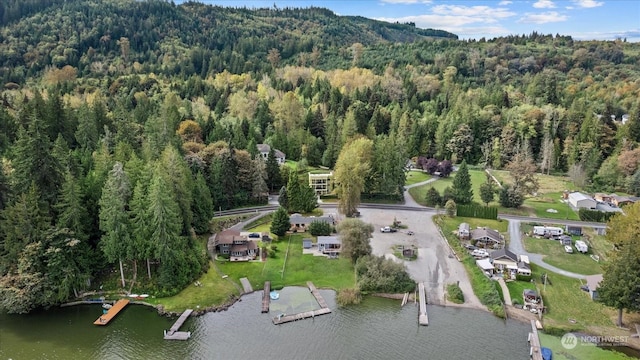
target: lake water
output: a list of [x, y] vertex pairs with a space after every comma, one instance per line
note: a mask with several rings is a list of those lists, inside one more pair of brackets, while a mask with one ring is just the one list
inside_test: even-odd
[[[314, 305], [308, 302], [308, 290], [304, 288], [285, 288], [279, 300], [273, 301], [270, 314], [261, 314], [261, 292], [246, 295], [228, 310], [188, 319], [180, 330], [193, 332], [188, 341], [163, 341], [163, 330], [169, 328], [176, 320], [159, 316], [153, 308], [130, 304], [106, 327], [91, 324], [102, 312], [100, 305], [85, 305], [62, 308], [26, 315], [0, 315], [0, 359], [270, 359], [472, 359], [528, 359], [527, 335], [530, 329], [530, 325], [512, 321], [505, 321], [482, 311], [449, 307], [428, 306], [429, 326], [418, 326], [418, 307], [412, 302], [400, 308], [400, 301], [371, 297], [367, 297], [360, 305], [343, 308], [335, 306], [335, 292], [328, 290], [320, 291], [333, 312], [330, 314], [280, 325], [273, 325], [271, 319], [279, 313], [291, 309], [299, 310]], [[292, 306], [286, 305], [292, 298], [299, 302]]]

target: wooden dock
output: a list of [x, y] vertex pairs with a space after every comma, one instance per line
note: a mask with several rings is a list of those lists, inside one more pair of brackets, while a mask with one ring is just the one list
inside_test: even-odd
[[424, 286], [424, 283], [420, 282], [419, 285], [419, 324], [425, 326], [429, 325], [428, 324], [428, 318], [426, 308], [426, 294]]
[[408, 300], [409, 294], [410, 293], [406, 292], [403, 297], [402, 304], [401, 302], [401, 306], [402, 308], [406, 304]]
[[193, 311], [192, 309], [186, 309], [182, 314], [169, 330], [164, 330], [164, 340], [186, 340], [190, 337], [191, 333], [189, 332], [184, 332], [178, 331], [183, 324]]
[[102, 326], [108, 324], [130, 301], [127, 299], [120, 299], [104, 314], [97, 319], [93, 324]]
[[322, 309], [299, 313], [291, 315], [280, 315], [273, 318], [273, 324], [278, 325], [284, 323], [290, 322], [313, 317], [330, 313], [332, 311], [328, 308], [320, 308]]
[[264, 285], [263, 295], [262, 304], [262, 313], [267, 313], [269, 312], [270, 300], [270, 281], [266, 281]]
[[317, 310], [309, 311], [295, 314], [291, 315], [281, 314], [273, 318], [273, 324], [278, 325], [284, 323], [295, 321], [308, 318], [313, 318], [316, 316], [332, 313], [324, 299], [319, 292], [313, 283], [309, 281], [307, 285], [309, 289], [317, 301], [321, 308]]
[[311, 292], [313, 294], [321, 308], [328, 308], [328, 306], [323, 298], [315, 286], [312, 282], [308, 281], [307, 285]]
[[243, 290], [245, 294], [251, 293], [254, 291], [249, 281], [245, 276], [244, 278], [240, 278], [240, 281], [243, 287]]
[[536, 324], [536, 320], [531, 320], [531, 325], [532, 329], [529, 335], [530, 352], [530, 356], [532, 360], [543, 360], [541, 350], [541, 346], [538, 334], [538, 330]]

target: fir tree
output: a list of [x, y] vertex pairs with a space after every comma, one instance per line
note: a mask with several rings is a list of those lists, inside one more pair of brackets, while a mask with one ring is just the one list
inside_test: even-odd
[[288, 212], [284, 207], [280, 206], [276, 212], [274, 213], [270, 229], [271, 232], [277, 236], [280, 237], [284, 236], [291, 226], [290, 222], [290, 218]]
[[469, 173], [466, 161], [463, 160], [454, 178], [452, 185], [454, 199], [457, 204], [468, 204], [472, 202], [473, 198], [473, 193], [470, 174]]

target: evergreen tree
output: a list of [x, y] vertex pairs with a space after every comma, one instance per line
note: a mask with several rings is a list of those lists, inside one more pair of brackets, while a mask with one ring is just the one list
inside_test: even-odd
[[304, 184], [300, 184], [300, 193], [301, 211], [307, 213], [312, 211], [318, 207], [318, 198], [314, 190], [309, 186]]
[[28, 127], [26, 130], [21, 127], [18, 132], [18, 137], [14, 151], [15, 156], [12, 163], [14, 170], [13, 176], [15, 183], [14, 191], [19, 194], [28, 190], [33, 181], [39, 190], [43, 199], [50, 205], [54, 203], [58, 195], [58, 191], [62, 181], [60, 165], [57, 160], [53, 155], [51, 150], [52, 146], [50, 141], [46, 134], [45, 126], [39, 117], [33, 115], [29, 117]]
[[280, 206], [285, 208], [286, 210], [289, 206], [289, 199], [287, 189], [285, 186], [282, 186], [279, 192], [279, 194], [278, 201]]
[[55, 208], [58, 214], [56, 224], [59, 229], [67, 228], [71, 230], [78, 239], [85, 241], [88, 237], [87, 229], [88, 213], [83, 200], [83, 193], [82, 188], [71, 172], [67, 171], [65, 175], [65, 182], [63, 183], [59, 201], [55, 204]]
[[438, 206], [442, 204], [442, 198], [439, 192], [434, 187], [430, 187], [427, 191], [425, 198], [426, 205], [432, 207]]
[[173, 197], [173, 201], [178, 204], [180, 210], [179, 215], [183, 224], [181, 232], [185, 235], [190, 233], [193, 215], [191, 210], [192, 196], [192, 177], [191, 172], [183, 158], [172, 145], [168, 145], [162, 153], [160, 160], [158, 164], [160, 173], [164, 176], [167, 184], [172, 189], [171, 193]]
[[234, 158], [235, 149], [229, 146], [227, 151], [222, 152], [221, 156], [220, 171], [220, 179], [219, 179], [222, 191], [220, 202], [215, 202], [218, 204], [224, 209], [230, 209], [236, 206], [235, 197], [239, 189], [238, 180], [238, 165]]
[[517, 189], [507, 184], [502, 187], [499, 192], [499, 199], [500, 205], [509, 208], [517, 208], [521, 206], [524, 202], [524, 198], [521, 192]]
[[463, 160], [454, 178], [452, 185], [454, 199], [457, 204], [468, 204], [472, 202], [473, 198], [473, 193], [470, 174], [469, 173], [466, 161]]
[[4, 168], [0, 163], [0, 212], [9, 205], [11, 190], [8, 178], [5, 173]]
[[287, 210], [292, 213], [302, 212], [302, 203], [300, 185], [296, 169], [290, 172], [287, 184], [287, 193], [288, 203]]
[[271, 225], [270, 229], [271, 233], [275, 234], [276, 236], [281, 237], [285, 235], [287, 231], [291, 228], [290, 219], [289, 215], [287, 211], [284, 207], [280, 206], [276, 211], [273, 216]]
[[280, 167], [275, 156], [274, 148], [271, 148], [268, 155], [266, 164], [267, 180], [267, 184], [270, 190], [273, 191], [281, 186], [282, 186], [282, 180], [280, 172]]
[[197, 172], [193, 188], [193, 200], [192, 204], [193, 222], [193, 227], [197, 235], [198, 234], [206, 234], [210, 232], [209, 224], [213, 215], [213, 201], [210, 192], [203, 175], [199, 172]]
[[[624, 245], [605, 266], [603, 278], [598, 287], [598, 300], [607, 305], [613, 307], [618, 310], [618, 317], [616, 325], [622, 327], [623, 325], [622, 320], [623, 310], [632, 311], [640, 311], [640, 258], [637, 249], [638, 243]], [[612, 232], [616, 229], [610, 229]]]
[[120, 162], [116, 162], [109, 174], [102, 191], [102, 195], [99, 202], [100, 209], [99, 213], [100, 225], [100, 229], [103, 233], [101, 241], [101, 247], [108, 261], [112, 262], [119, 261], [120, 269], [122, 287], [125, 287], [124, 271], [122, 261], [127, 259], [127, 248], [131, 238], [131, 232], [127, 210], [128, 201], [131, 194], [129, 179]]
[[487, 174], [486, 181], [482, 184], [481, 184], [479, 189], [480, 193], [481, 200], [488, 206], [490, 202], [494, 201], [496, 190], [495, 192], [494, 182], [490, 175]]
[[267, 183], [268, 176], [266, 170], [266, 165], [264, 161], [260, 158], [252, 159], [252, 164], [253, 164], [251, 176], [252, 178], [252, 186], [251, 195], [255, 202], [259, 204], [263, 203], [267, 200], [266, 197], [268, 197], [269, 189]]

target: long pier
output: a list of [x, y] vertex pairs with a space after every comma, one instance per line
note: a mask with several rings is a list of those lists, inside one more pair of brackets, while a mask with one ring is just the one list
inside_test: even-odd
[[531, 324], [532, 330], [529, 334], [530, 356], [532, 360], [543, 360], [541, 350], [541, 346], [538, 334], [538, 331], [535, 320], [531, 320]]
[[307, 285], [309, 289], [317, 301], [321, 308], [317, 310], [309, 311], [295, 314], [291, 315], [286, 315], [282, 314], [278, 316], [273, 318], [272, 323], [276, 325], [289, 322], [308, 318], [312, 318], [316, 316], [327, 314], [331, 312], [326, 302], [317, 289], [313, 283], [309, 281]]
[[269, 312], [270, 300], [270, 281], [266, 281], [264, 285], [263, 295], [262, 304], [262, 313], [267, 313]]
[[419, 300], [420, 298], [419, 305], [419, 324], [425, 326], [429, 325], [428, 324], [428, 318], [426, 308], [426, 294], [425, 290], [424, 283], [420, 282], [419, 285]]
[[107, 324], [129, 303], [129, 299], [120, 299], [110, 308], [109, 308], [107, 312], [98, 318], [93, 324], [95, 325], [99, 325], [103, 326]]
[[193, 311], [192, 309], [186, 309], [182, 314], [169, 330], [164, 330], [164, 340], [186, 340], [191, 336], [191, 332], [178, 331], [183, 324]]

